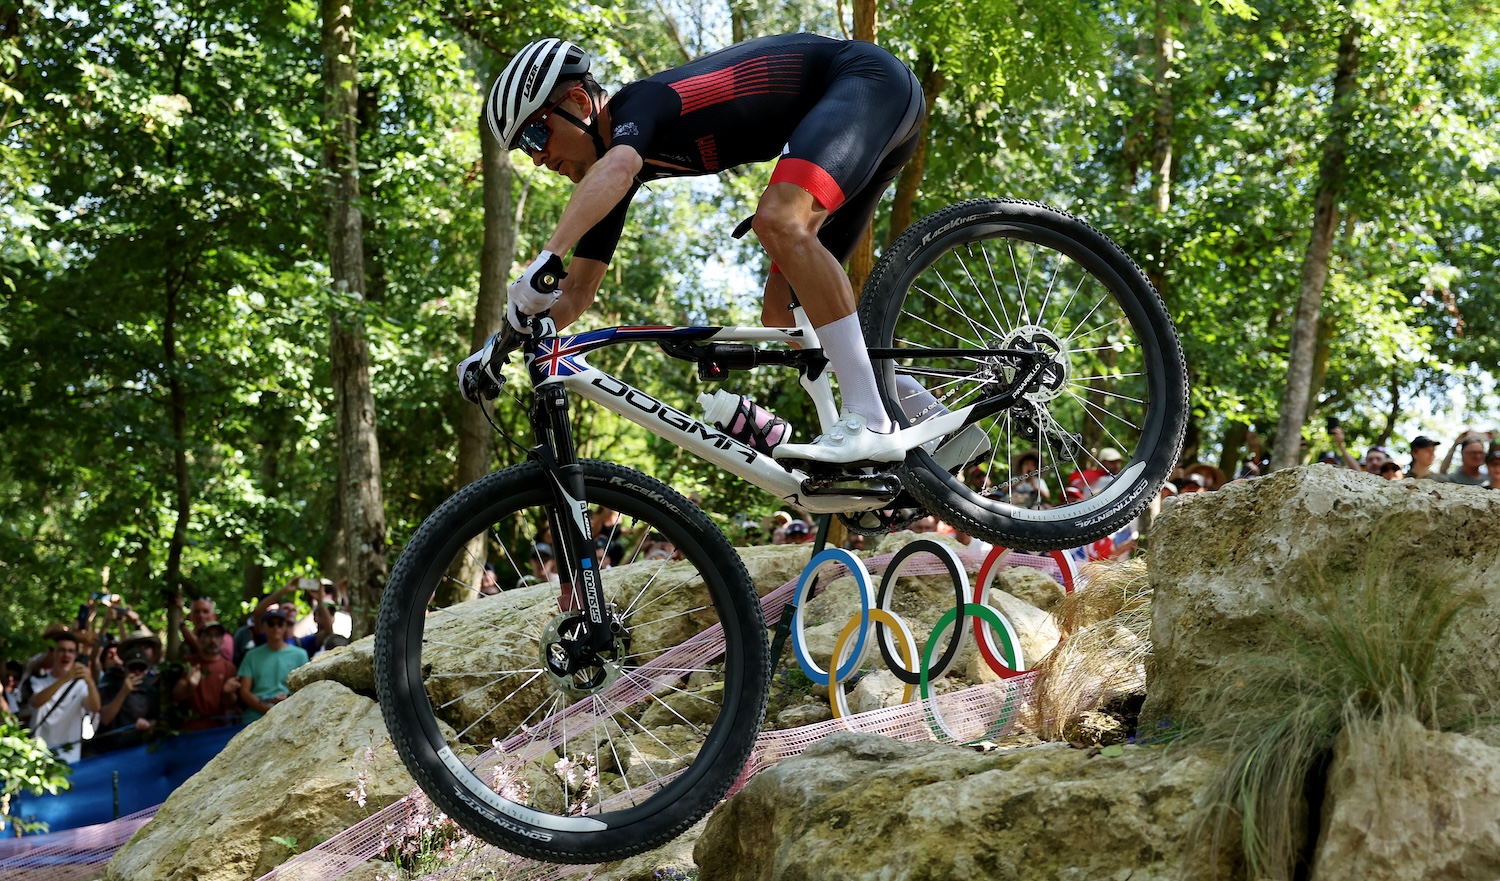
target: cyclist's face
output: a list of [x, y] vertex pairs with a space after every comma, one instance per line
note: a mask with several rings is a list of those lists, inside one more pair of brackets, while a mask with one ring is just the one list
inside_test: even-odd
[[[548, 131], [539, 150], [521, 147], [537, 166], [543, 166], [578, 183], [597, 159], [591, 137], [576, 126], [561, 118], [549, 108], [538, 120], [528, 122], [528, 126], [539, 121]], [[592, 110], [586, 92], [579, 86], [569, 92], [567, 96], [555, 106], [580, 119], [586, 119]]]

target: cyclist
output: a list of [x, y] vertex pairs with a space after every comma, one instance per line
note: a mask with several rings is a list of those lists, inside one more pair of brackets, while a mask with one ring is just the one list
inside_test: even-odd
[[[534, 163], [566, 176], [577, 185], [550, 240], [508, 291], [507, 319], [525, 333], [520, 316], [548, 310], [560, 328], [568, 325], [592, 304], [622, 231], [629, 204], [642, 183], [661, 178], [715, 173], [725, 168], [780, 157], [757, 207], [752, 227], [774, 262], [765, 289], [762, 319], [767, 326], [790, 327], [791, 290], [795, 288], [841, 386], [842, 410], [837, 426], [810, 444], [780, 444], [773, 455], [832, 463], [900, 460], [905, 457], [881, 401], [855, 308], [856, 296], [842, 267], [872, 219], [879, 198], [915, 150], [925, 109], [921, 88], [909, 69], [877, 45], [794, 33], [747, 41], [606, 93], [589, 73], [590, 55], [576, 45], [556, 39], [539, 40], [523, 49], [496, 80], [486, 101], [485, 120], [502, 145], [527, 152]], [[901, 393], [930, 410], [936, 400], [909, 380]]]

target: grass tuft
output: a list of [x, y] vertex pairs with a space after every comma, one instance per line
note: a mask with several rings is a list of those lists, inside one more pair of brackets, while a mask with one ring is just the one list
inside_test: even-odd
[[[1235, 657], [1217, 681], [1229, 684], [1202, 690], [1190, 698], [1182, 714], [1193, 721], [1193, 738], [1224, 748], [1229, 760], [1211, 785], [1203, 839], [1218, 857], [1234, 836], [1239, 839], [1250, 878], [1289, 881], [1310, 860], [1324, 773], [1342, 733], [1394, 730], [1379, 721], [1407, 716], [1434, 730], [1465, 729], [1496, 709], [1489, 687], [1458, 662], [1447, 643], [1451, 627], [1463, 609], [1478, 598], [1476, 590], [1461, 588], [1453, 576], [1411, 564], [1410, 531], [1390, 522], [1369, 542], [1361, 564], [1342, 569], [1309, 566], [1300, 573], [1299, 614], [1278, 620], [1277, 633], [1290, 652]], [[1379, 744], [1379, 738], [1361, 737], [1362, 742]]]
[[1067, 595], [1056, 614], [1063, 640], [1038, 666], [1033, 688], [1035, 718], [1031, 721], [1041, 737], [1051, 740], [1066, 739], [1065, 731], [1080, 716], [1127, 695], [1145, 692], [1144, 664], [1150, 652], [1150, 588], [1143, 559], [1123, 562], [1099, 562], [1086, 567], [1087, 587]]

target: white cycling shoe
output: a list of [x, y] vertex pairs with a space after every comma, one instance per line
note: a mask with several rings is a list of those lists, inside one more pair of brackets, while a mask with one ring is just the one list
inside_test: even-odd
[[905, 459], [906, 451], [900, 444], [900, 431], [884, 434], [869, 429], [865, 418], [857, 414], [852, 414], [837, 421], [829, 431], [808, 444], [783, 443], [773, 448], [772, 455], [776, 460], [799, 459], [831, 464], [849, 464], [861, 462], [899, 463]]

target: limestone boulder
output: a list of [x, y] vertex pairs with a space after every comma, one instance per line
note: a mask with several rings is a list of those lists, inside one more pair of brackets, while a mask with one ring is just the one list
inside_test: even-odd
[[1462, 611], [1454, 624], [1455, 661], [1479, 682], [1500, 680], [1500, 654], [1491, 650], [1500, 638], [1500, 498], [1500, 492], [1414, 479], [1394, 482], [1347, 469], [1314, 466], [1287, 470], [1175, 501], [1154, 521], [1147, 559], [1153, 593], [1152, 660], [1147, 669], [1148, 698], [1142, 714], [1143, 725], [1179, 718], [1195, 686], [1215, 688], [1235, 682], [1236, 659], [1247, 653], [1270, 654], [1286, 643], [1287, 630], [1298, 632], [1315, 619], [1320, 598], [1309, 594], [1306, 572], [1318, 570], [1328, 584], [1358, 578], [1377, 552], [1419, 571], [1452, 580], [1454, 590], [1476, 589], [1481, 602]]
[[1046, 612], [1054, 612], [1064, 599], [1066, 593], [1061, 583], [1049, 574], [1029, 566], [1012, 566], [1001, 569], [992, 588], [998, 588], [1032, 606]]
[[244, 881], [256, 878], [290, 858], [294, 852], [274, 838], [294, 839], [299, 850], [313, 846], [410, 792], [415, 787], [394, 750], [375, 702], [337, 683], [326, 681], [309, 684], [235, 737], [222, 752], [172, 794], [150, 823], [143, 827], [106, 866], [104, 881]]
[[[292, 692], [316, 681], [334, 681], [362, 694], [374, 697], [374, 638], [366, 637], [345, 646], [321, 653], [308, 664], [292, 672], [287, 679]], [[529, 616], [548, 616], [556, 599], [556, 587], [539, 586], [513, 590], [460, 605], [463, 624], [456, 619], [454, 626], [459, 630], [482, 630], [498, 623], [523, 621]], [[798, 576], [809, 558], [810, 546], [762, 546], [736, 549], [745, 565], [758, 592], [762, 596]], [[640, 583], [662, 566], [657, 562], [645, 562], [606, 571], [606, 584], [615, 584], [627, 589]], [[503, 651], [516, 649], [516, 644], [491, 647]], [[530, 650], [534, 651], [534, 643], [529, 643]]]
[[713, 814], [694, 851], [703, 881], [769, 881], [773, 879], [860, 881], [974, 881], [1040, 881], [1087, 878], [1164, 879], [1234, 877], [1229, 866], [1206, 864], [1194, 846], [1193, 811], [1216, 764], [1213, 756], [1188, 747], [1165, 750], [1128, 746], [1104, 752], [1052, 744], [986, 753], [931, 743], [905, 743], [873, 735], [838, 734], [761, 773]]
[[604, 864], [589, 870], [587, 877], [592, 881], [669, 881], [692, 878], [697, 870], [693, 857], [693, 850], [708, 821], [706, 817], [678, 837], [660, 848], [627, 859]]
[[735, 548], [761, 596], [797, 578], [805, 567], [811, 555], [811, 544], [794, 545], [770, 545]]
[[1472, 737], [1429, 730], [1410, 717], [1399, 717], [1346, 733], [1338, 745], [1327, 783], [1328, 804], [1317, 846], [1311, 881], [1338, 881], [1354, 878], [1388, 881], [1443, 881], [1500, 877], [1500, 750]]

